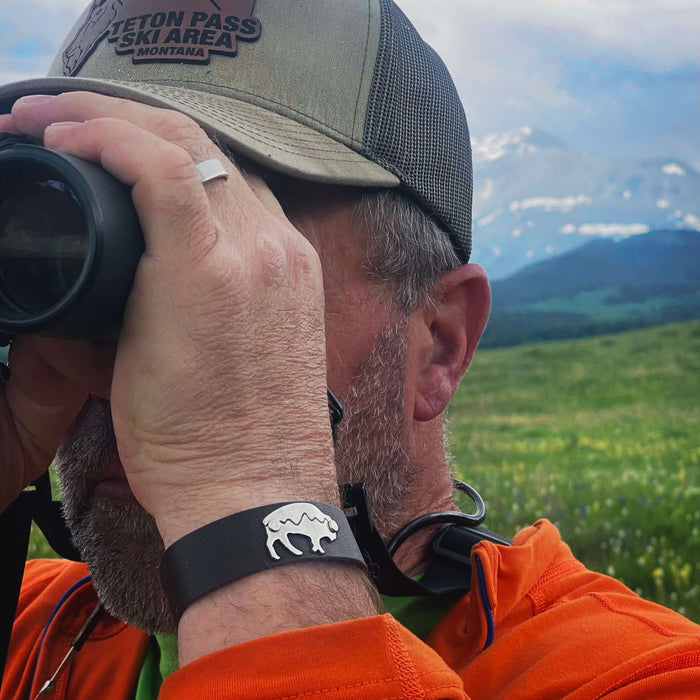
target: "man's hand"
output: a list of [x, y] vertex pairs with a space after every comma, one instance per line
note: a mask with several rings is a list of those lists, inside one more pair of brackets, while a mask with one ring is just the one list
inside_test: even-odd
[[47, 470], [53, 459], [61, 439], [78, 414], [90, 392], [101, 394], [109, 394], [115, 347], [80, 341], [19, 337], [14, 342], [10, 353], [12, 370], [11, 381], [0, 386], [0, 512], [6, 508], [23, 489]]
[[[42, 442], [40, 469], [44, 469], [60, 436], [89, 393], [109, 393], [119, 455], [134, 496], [154, 517], [166, 546], [193, 530], [228, 514], [279, 501], [312, 500], [337, 503], [338, 495], [327, 406], [323, 286], [320, 262], [311, 244], [289, 223], [269, 189], [258, 178], [243, 177], [193, 121], [177, 113], [89, 93], [70, 93], [42, 100], [19, 100], [10, 116], [0, 117], [0, 129], [42, 138], [47, 147], [98, 163], [130, 188], [144, 234], [145, 248], [127, 306], [109, 385], [110, 358], [91, 355], [107, 352], [88, 343], [66, 343], [65, 358], [50, 341], [19, 340], [12, 353], [13, 376], [5, 391], [5, 424], [29, 421], [32, 438], [48, 425], [50, 438]], [[343, 565], [296, 564], [252, 575], [206, 596], [187, 609], [179, 625], [179, 644], [181, 664], [225, 646], [264, 635], [376, 613], [373, 593], [358, 569]], [[227, 166], [230, 178], [201, 184], [194, 164], [215, 157]], [[31, 409], [40, 401], [61, 406], [52, 422]], [[51, 377], [31, 380], [41, 363], [31, 355], [39, 351]], [[31, 399], [13, 400], [15, 391], [22, 391]]]
[[[189, 531], [223, 515], [264, 503], [295, 498], [337, 500], [325, 390], [325, 352], [322, 278], [319, 260], [312, 246], [287, 221], [272, 194], [259, 180], [247, 181], [192, 120], [177, 113], [88, 93], [70, 93], [41, 101], [21, 100], [13, 107], [11, 130], [42, 139], [47, 147], [94, 161], [130, 187], [144, 233], [146, 250], [138, 269], [118, 345], [111, 388], [112, 412], [120, 457], [135, 497], [155, 516], [166, 545]], [[227, 163], [230, 179], [201, 185], [194, 163], [211, 158]], [[23, 362], [19, 347], [13, 357], [13, 370]], [[84, 400], [84, 393], [75, 397], [72, 410]]]

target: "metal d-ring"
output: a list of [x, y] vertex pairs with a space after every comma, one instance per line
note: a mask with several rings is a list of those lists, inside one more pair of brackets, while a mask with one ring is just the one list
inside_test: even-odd
[[485, 504], [479, 493], [472, 486], [453, 478], [453, 485], [455, 489], [467, 495], [475, 503], [475, 512], [470, 514], [454, 511], [441, 511], [425, 514], [409, 522], [394, 535], [386, 547], [392, 557], [403, 543], [416, 532], [426, 527], [439, 524], [449, 523], [465, 525], [471, 527], [476, 527], [482, 523], [486, 514]]
[[[0, 384], [4, 383], [9, 381], [11, 375], [11, 371], [9, 366], [3, 362], [0, 361]], [[4, 333], [0, 332], [0, 347], [10, 346], [13, 337]]]

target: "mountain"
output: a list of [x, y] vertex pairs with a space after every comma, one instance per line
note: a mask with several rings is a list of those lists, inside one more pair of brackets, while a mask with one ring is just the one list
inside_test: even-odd
[[492, 313], [483, 340], [485, 346], [510, 345], [528, 341], [567, 338], [647, 326], [662, 323], [700, 318], [700, 231], [667, 229], [618, 240], [604, 239], [590, 241], [574, 250], [528, 266], [509, 277], [492, 283]]
[[512, 131], [489, 135], [473, 142], [475, 187], [474, 196], [474, 247], [472, 259], [484, 265], [492, 279], [502, 279], [533, 262], [544, 260], [577, 248], [593, 239], [617, 239], [646, 233], [660, 229], [690, 229], [700, 231], [700, 174], [680, 158], [619, 159], [574, 150], [546, 133], [530, 127], [523, 127]]

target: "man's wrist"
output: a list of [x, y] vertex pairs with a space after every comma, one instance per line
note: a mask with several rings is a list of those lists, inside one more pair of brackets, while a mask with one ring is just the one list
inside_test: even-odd
[[[311, 452], [308, 445], [302, 451], [286, 452], [280, 447], [277, 458], [271, 457], [263, 462], [238, 453], [235, 460], [228, 459], [224, 465], [215, 457], [200, 465], [192, 465], [187, 470], [193, 475], [190, 483], [174, 483], [166, 489], [162, 483], [157, 485], [157, 498], [152, 492], [151, 514], [154, 518], [166, 548], [188, 534], [217, 520], [255, 507], [277, 502], [302, 501], [317, 501], [340, 507], [340, 500], [330, 439], [327, 444]], [[168, 474], [166, 466], [162, 473]]]
[[183, 612], [195, 602], [210, 593], [239, 580], [269, 569], [303, 563], [311, 565], [332, 563], [351, 564], [366, 570], [366, 565], [351, 528], [342, 510], [326, 503], [308, 501], [276, 503], [246, 510], [215, 521], [186, 535], [167, 548], [163, 556], [160, 569], [161, 582], [166, 593], [175, 619], [179, 620]]
[[258, 573], [217, 590], [193, 604], [183, 614], [178, 629], [179, 662], [182, 666], [208, 653], [270, 635], [371, 616], [382, 612], [381, 601], [375, 587], [363, 571], [353, 566], [334, 563], [290, 565]]

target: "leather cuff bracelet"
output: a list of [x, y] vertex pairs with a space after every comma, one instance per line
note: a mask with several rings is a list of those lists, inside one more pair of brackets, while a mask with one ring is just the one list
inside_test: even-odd
[[161, 580], [174, 616], [177, 622], [187, 607], [208, 593], [251, 574], [282, 565], [303, 562], [339, 562], [359, 565], [366, 569], [366, 565], [343, 511], [329, 504], [314, 502], [293, 502], [272, 504], [237, 513], [211, 523], [190, 533], [172, 544], [164, 553], [160, 567]]

